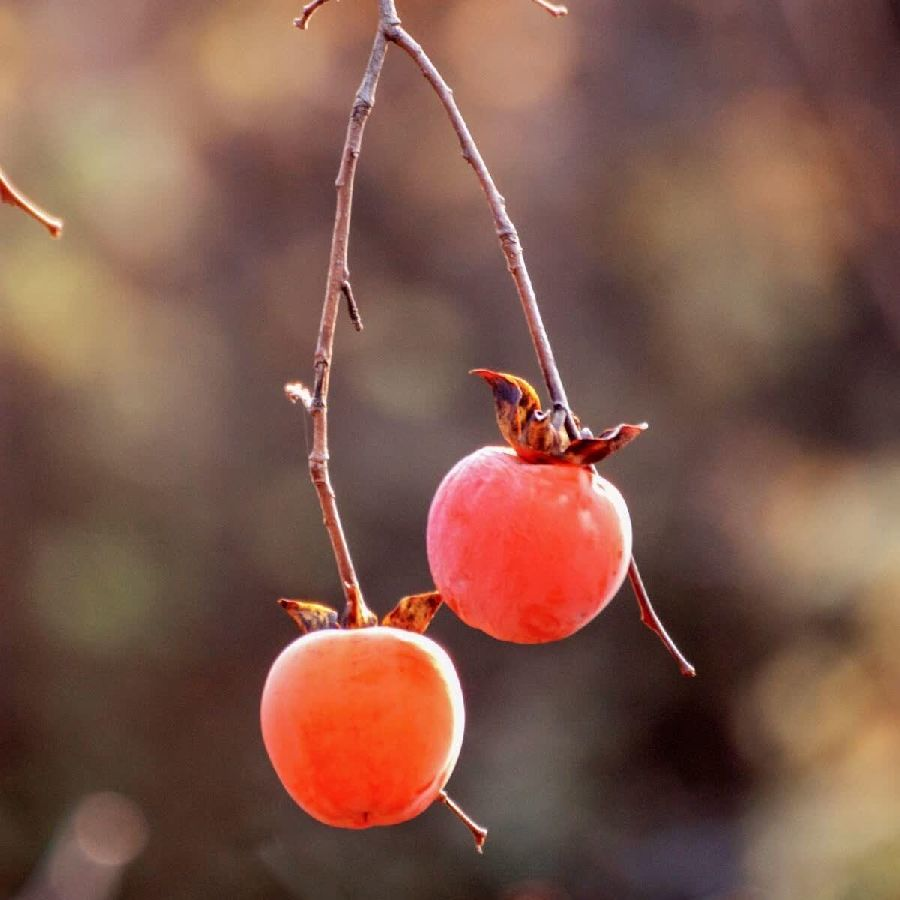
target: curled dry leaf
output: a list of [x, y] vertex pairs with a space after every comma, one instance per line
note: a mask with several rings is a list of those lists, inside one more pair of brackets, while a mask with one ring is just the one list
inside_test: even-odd
[[341, 628], [337, 611], [325, 605], [310, 601], [291, 599], [280, 599], [278, 603], [296, 623], [303, 635], [322, 630]]
[[472, 369], [471, 373], [482, 377], [492, 389], [498, 426], [503, 437], [522, 459], [528, 462], [567, 464], [585, 466], [598, 462], [629, 443], [649, 426], [645, 423], [635, 425], [623, 423], [605, 430], [599, 436], [570, 439], [565, 427], [567, 411], [561, 407], [546, 411], [542, 409], [539, 395], [528, 382], [520, 377], [487, 369]]
[[382, 625], [401, 629], [417, 633], [424, 634], [442, 602], [442, 596], [437, 590], [423, 593], [405, 596], [398, 603], [382, 620]]
[[599, 436], [588, 438], [580, 438], [571, 442], [563, 454], [565, 460], [580, 465], [591, 465], [600, 461], [625, 446], [647, 429], [647, 422], [634, 425], [623, 423], [605, 430]]

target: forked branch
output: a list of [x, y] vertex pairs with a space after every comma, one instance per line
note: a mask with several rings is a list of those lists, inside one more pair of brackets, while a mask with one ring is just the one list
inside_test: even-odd
[[18, 208], [37, 221], [46, 228], [52, 237], [56, 238], [60, 237], [63, 229], [63, 220], [47, 212], [14, 186], [2, 170], [0, 168], [0, 201]]
[[[326, 4], [330, 0], [312, 0], [303, 7], [300, 16], [296, 17], [293, 21], [294, 26], [302, 30], [307, 30], [309, 20], [316, 11], [322, 6]], [[568, 10], [566, 6], [559, 4], [552, 3], [547, 0], [531, 0], [537, 5], [554, 17], [561, 17], [568, 14]]]

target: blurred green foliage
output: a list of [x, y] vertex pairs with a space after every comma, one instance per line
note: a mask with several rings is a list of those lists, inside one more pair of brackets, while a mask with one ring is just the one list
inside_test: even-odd
[[[833, 4], [688, 0], [572, 0], [569, 19], [554, 22], [526, 0], [409, 0], [400, 11], [447, 76], [517, 221], [571, 401], [591, 426], [649, 419], [651, 432], [604, 468], [631, 502], [638, 558], [659, 610], [701, 675], [687, 683], [640, 624], [627, 590], [585, 631], [556, 646], [499, 645], [440, 612], [431, 630], [457, 660], [468, 703], [468, 735], [450, 793], [492, 832], [483, 859], [442, 809], [395, 829], [346, 834], [321, 827], [292, 806], [269, 767], [258, 735], [257, 702], [268, 664], [295, 632], [273, 601], [287, 595], [339, 603], [340, 589], [305, 468], [308, 434], [280, 392], [284, 381], [310, 378], [333, 214], [333, 180], [350, 103], [372, 38], [374, 3], [328, 4], [302, 35], [289, 27], [297, 9], [283, 2], [7, 0], [0, 8], [0, 159], [16, 183], [68, 222], [61, 244], [9, 207], [0, 212], [0, 895], [12, 895], [91, 810], [112, 808], [146, 849], [110, 891], [126, 898], [502, 898], [506, 900], [677, 900], [723, 898], [886, 900], [899, 896], [900, 645], [900, 195], [898, 26], [886, 3]], [[540, 380], [482, 196], [434, 99], [407, 59], [392, 50], [363, 148], [351, 245], [352, 278], [366, 328], [360, 336], [340, 322], [332, 394], [332, 474], [368, 601], [382, 613], [402, 594], [429, 589], [423, 529], [431, 492], [457, 457], [496, 438], [490, 403], [466, 370], [483, 365]]]

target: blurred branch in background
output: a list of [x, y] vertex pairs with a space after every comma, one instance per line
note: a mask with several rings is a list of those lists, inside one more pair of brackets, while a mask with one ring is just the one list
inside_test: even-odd
[[900, 184], [900, 133], [896, 113], [900, 106], [900, 28], [896, 4], [878, 0], [857, 0], [852, 5], [830, 7], [831, 24], [838, 27], [822, 28], [823, 5], [815, 0], [768, 0], [773, 9], [772, 21], [781, 26], [786, 50], [792, 59], [810, 107], [826, 131], [859, 228], [853, 237], [852, 256], [896, 340], [900, 345], [900, 300], [896, 289], [900, 281], [900, 200], [896, 186]]

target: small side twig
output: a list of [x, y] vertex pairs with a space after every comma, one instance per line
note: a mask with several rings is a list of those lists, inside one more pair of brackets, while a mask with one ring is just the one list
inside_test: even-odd
[[14, 186], [4, 172], [0, 168], [0, 201], [18, 208], [44, 226], [52, 237], [57, 238], [61, 236], [63, 228], [63, 220], [50, 214]]
[[293, 21], [294, 26], [302, 30], [307, 30], [309, 20], [318, 8], [326, 4], [329, 0], [313, 0], [304, 6], [299, 17], [296, 17]]
[[475, 842], [476, 851], [482, 855], [483, 849], [489, 831], [475, 822], [442, 790], [438, 795], [438, 800], [454, 813], [463, 823], [469, 830], [472, 835]]
[[543, 322], [536, 296], [526, 265], [518, 232], [506, 211], [505, 200], [499, 191], [454, 98], [453, 91], [417, 41], [398, 23], [386, 26], [386, 37], [407, 53], [432, 87], [445, 110], [460, 143], [463, 158], [470, 164], [480, 183], [494, 218], [497, 234], [519, 297], [542, 373], [553, 405], [568, 409], [569, 405]]
[[556, 18], [568, 15], [568, 9], [566, 6], [552, 3], [547, 0], [534, 0], [532, 1]]
[[671, 639], [653, 607], [637, 567], [633, 556], [629, 562], [628, 577], [639, 606], [642, 623], [657, 635], [666, 649], [678, 664], [682, 675], [693, 678], [696, 674], [694, 666], [686, 659]]
[[341, 285], [341, 291], [346, 301], [348, 314], [354, 327], [357, 332], [361, 332], [363, 327], [357, 303], [354, 296], [349, 280], [344, 280]]

